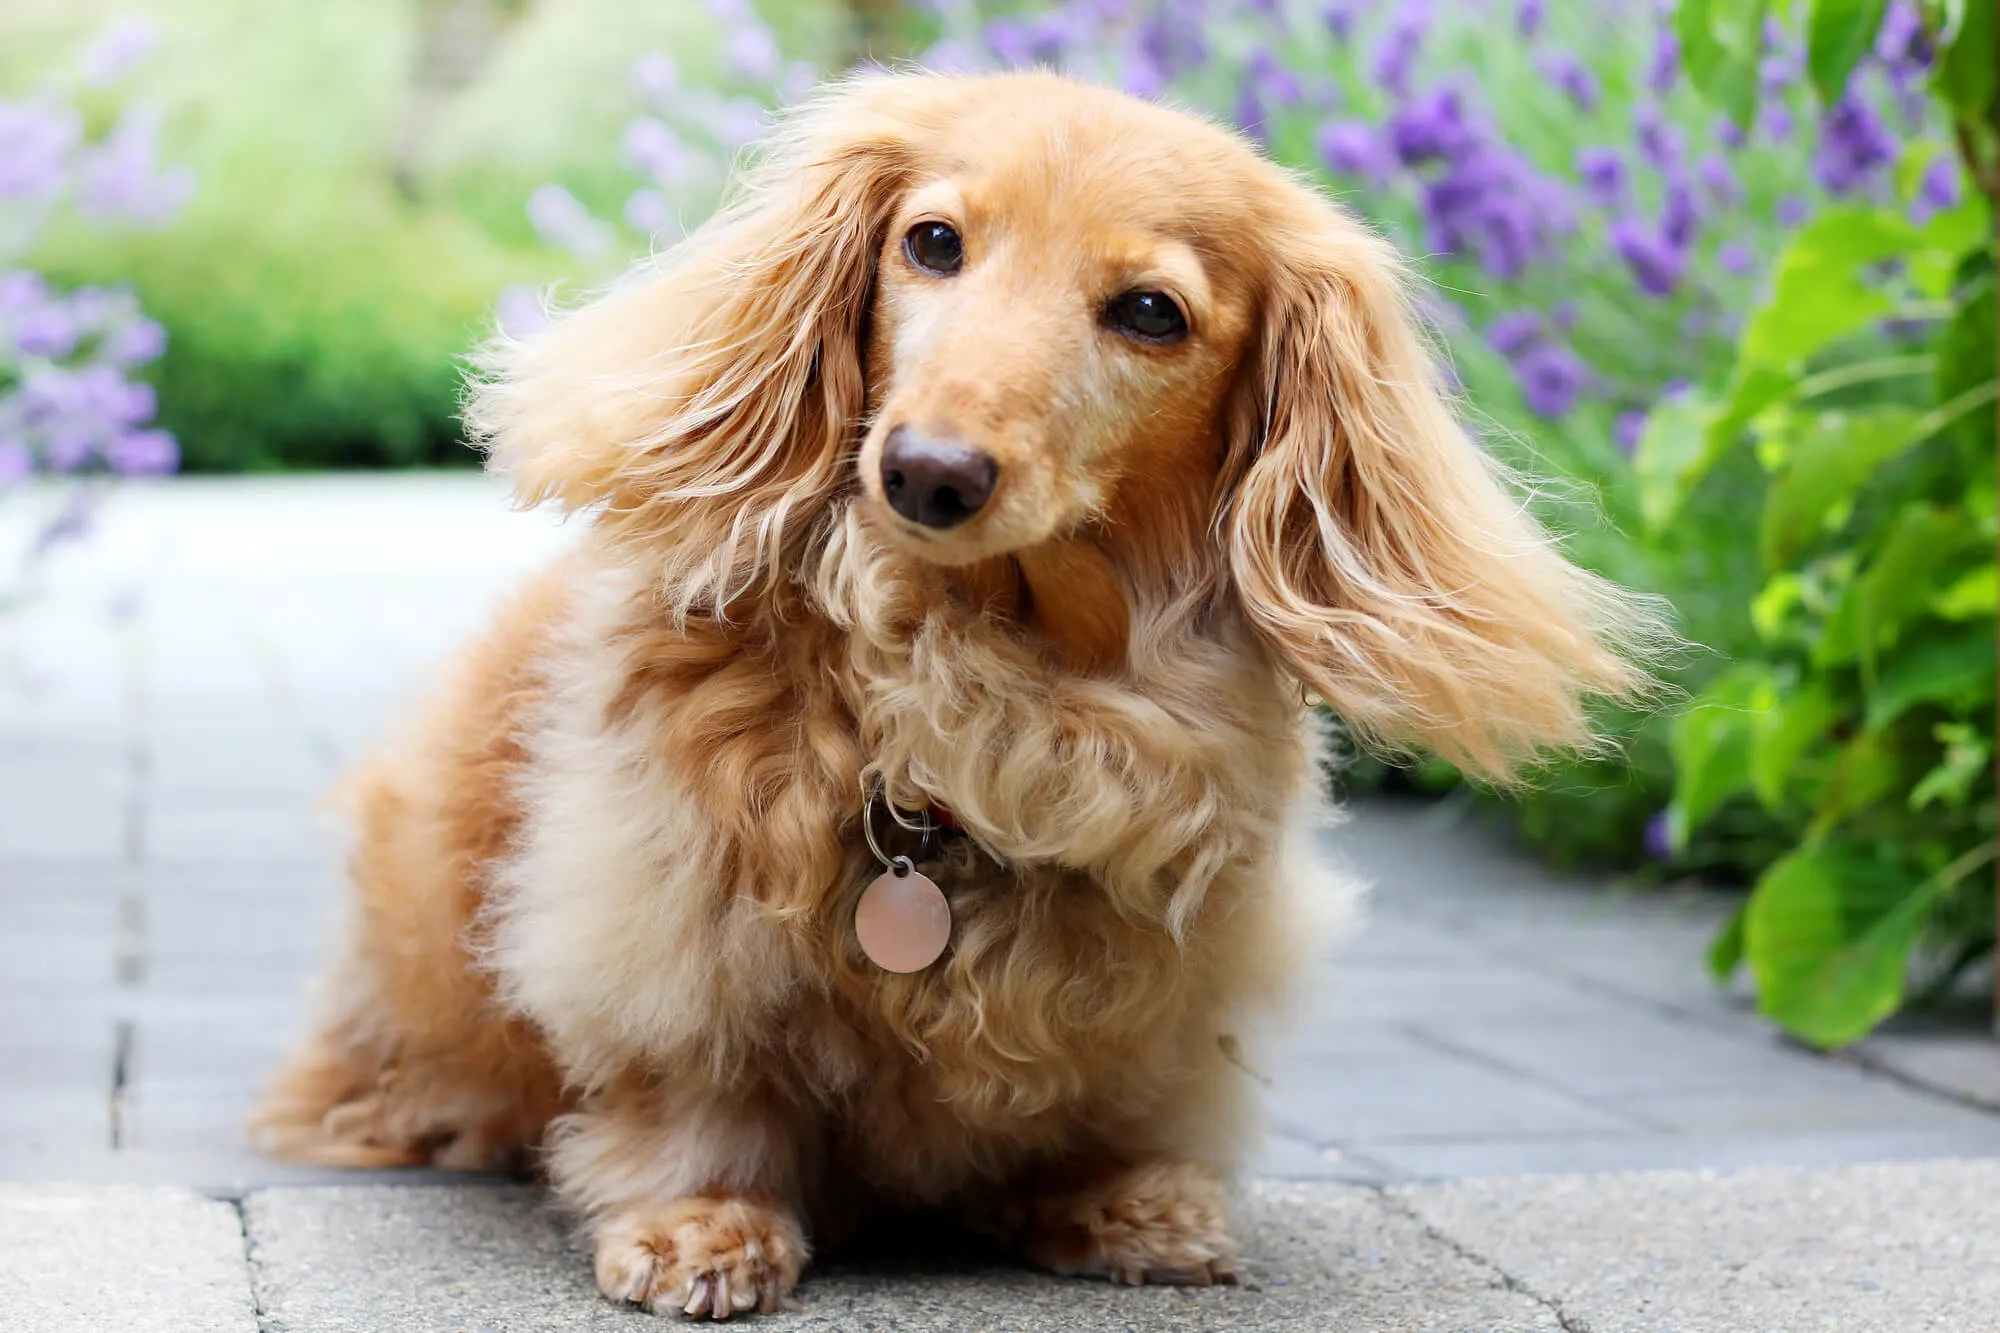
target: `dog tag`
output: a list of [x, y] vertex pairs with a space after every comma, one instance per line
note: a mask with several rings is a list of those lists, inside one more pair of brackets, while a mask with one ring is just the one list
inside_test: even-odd
[[925, 969], [941, 955], [949, 940], [951, 925], [950, 905], [942, 891], [931, 879], [903, 863], [877, 877], [865, 889], [856, 908], [855, 927], [861, 947], [870, 960], [889, 972], [908, 973]]

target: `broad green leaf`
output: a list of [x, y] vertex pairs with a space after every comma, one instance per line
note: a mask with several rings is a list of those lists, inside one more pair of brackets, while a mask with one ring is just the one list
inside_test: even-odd
[[1783, 805], [1786, 782], [1798, 760], [1825, 732], [1839, 714], [1839, 706], [1824, 681], [1814, 679], [1789, 698], [1781, 699], [1758, 719], [1749, 754], [1751, 786], [1767, 809], [1775, 811]]
[[1879, 468], [1915, 443], [1919, 413], [1904, 407], [1884, 407], [1861, 413], [1826, 412], [1813, 420], [1794, 445], [1787, 468], [1767, 495], [1763, 517], [1762, 548], [1767, 567], [1776, 569], [1789, 565], [1799, 549], [1821, 534], [1829, 515], [1850, 501]]
[[[1995, 275], [1990, 267], [1969, 282], [1960, 295], [1960, 306], [1938, 343], [1937, 400], [1944, 405], [1955, 401], [1995, 378], [2000, 349], [1996, 347], [1996, 320], [2000, 320], [2000, 308], [1996, 308]], [[1995, 431], [1995, 412], [1990, 408], [1969, 412], [1946, 428], [1951, 436], [1969, 448], [1992, 451]]]
[[1876, 731], [1862, 731], [1841, 748], [1821, 795], [1808, 832], [1811, 837], [1822, 837], [1853, 815], [1875, 804], [1896, 788], [1901, 771], [1900, 756], [1889, 734]]
[[1705, 437], [1698, 450], [1691, 451], [1699, 465], [1688, 469], [1685, 491], [1736, 443], [1742, 432], [1759, 414], [1793, 393], [1800, 377], [1794, 366], [1761, 365], [1745, 360], [1740, 353], [1727, 393], [1720, 407], [1710, 411]]
[[1747, 903], [1737, 908], [1713, 940], [1707, 954], [1707, 965], [1716, 982], [1726, 984], [1733, 978], [1743, 959], [1745, 948], [1745, 923], [1747, 908]]
[[1791, 366], [1882, 316], [1892, 306], [1887, 294], [1865, 281], [1860, 270], [1915, 246], [1918, 230], [1894, 211], [1853, 204], [1827, 210], [1797, 233], [1775, 264], [1772, 296], [1747, 324], [1741, 342], [1742, 359], [1759, 366]]
[[1801, 848], [1772, 865], [1757, 883], [1744, 913], [1744, 949], [1757, 985], [1759, 1009], [1802, 1040], [1821, 1047], [1841, 1046], [1859, 1038], [1895, 1011], [1902, 1001], [1908, 961], [1937, 895], [1931, 887], [1853, 848], [1824, 845]]
[[1743, 128], [1748, 129], [1756, 106], [1758, 66], [1762, 42], [1762, 26], [1767, 5], [1766, 0], [1681, 0], [1675, 15], [1675, 28], [1681, 47], [1683, 65], [1693, 86]]
[[1760, 664], [1744, 664], [1721, 674], [1675, 721], [1670, 739], [1676, 772], [1676, 786], [1667, 810], [1670, 839], [1676, 848], [1684, 848], [1690, 835], [1729, 797], [1747, 785], [1749, 745], [1761, 711], [1770, 706], [1775, 694], [1767, 669]]
[[1813, 0], [1808, 37], [1810, 74], [1823, 101], [1829, 104], [1841, 98], [1855, 64], [1872, 47], [1887, 7], [1887, 0]]
[[1973, 785], [1987, 770], [1992, 754], [1992, 746], [1976, 728], [1964, 724], [1944, 723], [1934, 729], [1935, 736], [1945, 748], [1941, 761], [1919, 780], [1910, 793], [1909, 805], [1912, 810], [1921, 810], [1934, 802], [1941, 802], [1952, 807], [1963, 806]]
[[2000, 42], [2000, 33], [1996, 33], [1995, 0], [1967, 0], [1963, 8], [1963, 19], [1949, 49], [1942, 54], [1934, 82], [1963, 119], [1981, 124], [1989, 123], [1996, 87], [1996, 47]]
[[1986, 625], [1948, 637], [1930, 639], [1904, 647], [1881, 665], [1867, 699], [1865, 722], [1870, 729], [1884, 728], [1909, 709], [1921, 703], [1940, 703], [1960, 713], [1993, 698], [1995, 685], [1996, 643], [1992, 625]]
[[1957, 621], [1994, 618], [2000, 611], [2000, 572], [1993, 563], [1972, 569], [1937, 596], [1931, 604], [1931, 611], [1943, 619]]
[[1696, 484], [1714, 462], [1708, 448], [1707, 420], [1710, 409], [1691, 395], [1662, 401], [1648, 415], [1645, 430], [1634, 455], [1634, 469], [1639, 483], [1642, 515], [1650, 531], [1660, 532], [1678, 513]]
[[1873, 671], [1876, 654], [1895, 643], [1905, 622], [1922, 615], [1938, 591], [1949, 562], [1979, 538], [1971, 521], [1962, 510], [1948, 510], [1926, 503], [1913, 503], [1898, 509], [1887, 533], [1845, 593], [1814, 656], [1823, 667], [1860, 658], [1865, 676]]

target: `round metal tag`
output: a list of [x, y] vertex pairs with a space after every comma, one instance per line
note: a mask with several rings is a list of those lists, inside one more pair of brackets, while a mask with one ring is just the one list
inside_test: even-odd
[[861, 947], [870, 960], [889, 972], [908, 973], [925, 969], [941, 955], [950, 940], [951, 908], [941, 889], [923, 873], [898, 867], [877, 877], [863, 891], [856, 910], [855, 927]]

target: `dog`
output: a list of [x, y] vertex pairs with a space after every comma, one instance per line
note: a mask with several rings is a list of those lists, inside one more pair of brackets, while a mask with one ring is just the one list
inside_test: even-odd
[[[466, 419], [520, 499], [586, 516], [577, 549], [520, 591], [401, 740], [354, 774], [356, 917], [311, 1033], [270, 1084], [254, 1123], [270, 1149], [317, 1163], [493, 1169], [533, 1162], [587, 1229], [602, 1292], [653, 1311], [718, 1318], [785, 1305], [809, 1257], [884, 1216], [949, 1214], [1058, 1274], [1205, 1284], [1234, 1277], [1226, 1189], [1254, 1136], [1254, 1084], [1244, 1052], [1280, 1006], [1308, 913], [1345, 892], [1311, 860], [1321, 787], [1308, 704], [1322, 702], [1362, 741], [1423, 747], [1503, 784], [1551, 748], [1592, 745], [1588, 700], [1643, 691], [1648, 612], [1640, 600], [1567, 563], [1453, 416], [1392, 247], [1231, 133], [1188, 115], [1045, 73], [960, 77], [908, 73], [840, 83], [794, 113], [715, 219], [593, 301], [481, 354]], [[923, 879], [935, 896], [887, 907], [889, 966], [864, 949], [864, 895]]]

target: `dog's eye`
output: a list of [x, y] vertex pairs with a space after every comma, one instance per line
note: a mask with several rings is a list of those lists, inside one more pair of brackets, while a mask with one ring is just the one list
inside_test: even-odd
[[1171, 297], [1160, 291], [1142, 290], [1129, 292], [1115, 298], [1105, 307], [1104, 320], [1110, 327], [1146, 341], [1164, 342], [1177, 340], [1187, 334], [1187, 322], [1180, 308]]
[[946, 275], [957, 272], [963, 264], [963, 242], [958, 232], [944, 222], [930, 221], [917, 224], [906, 236], [905, 249], [910, 259], [919, 268], [935, 274]]

